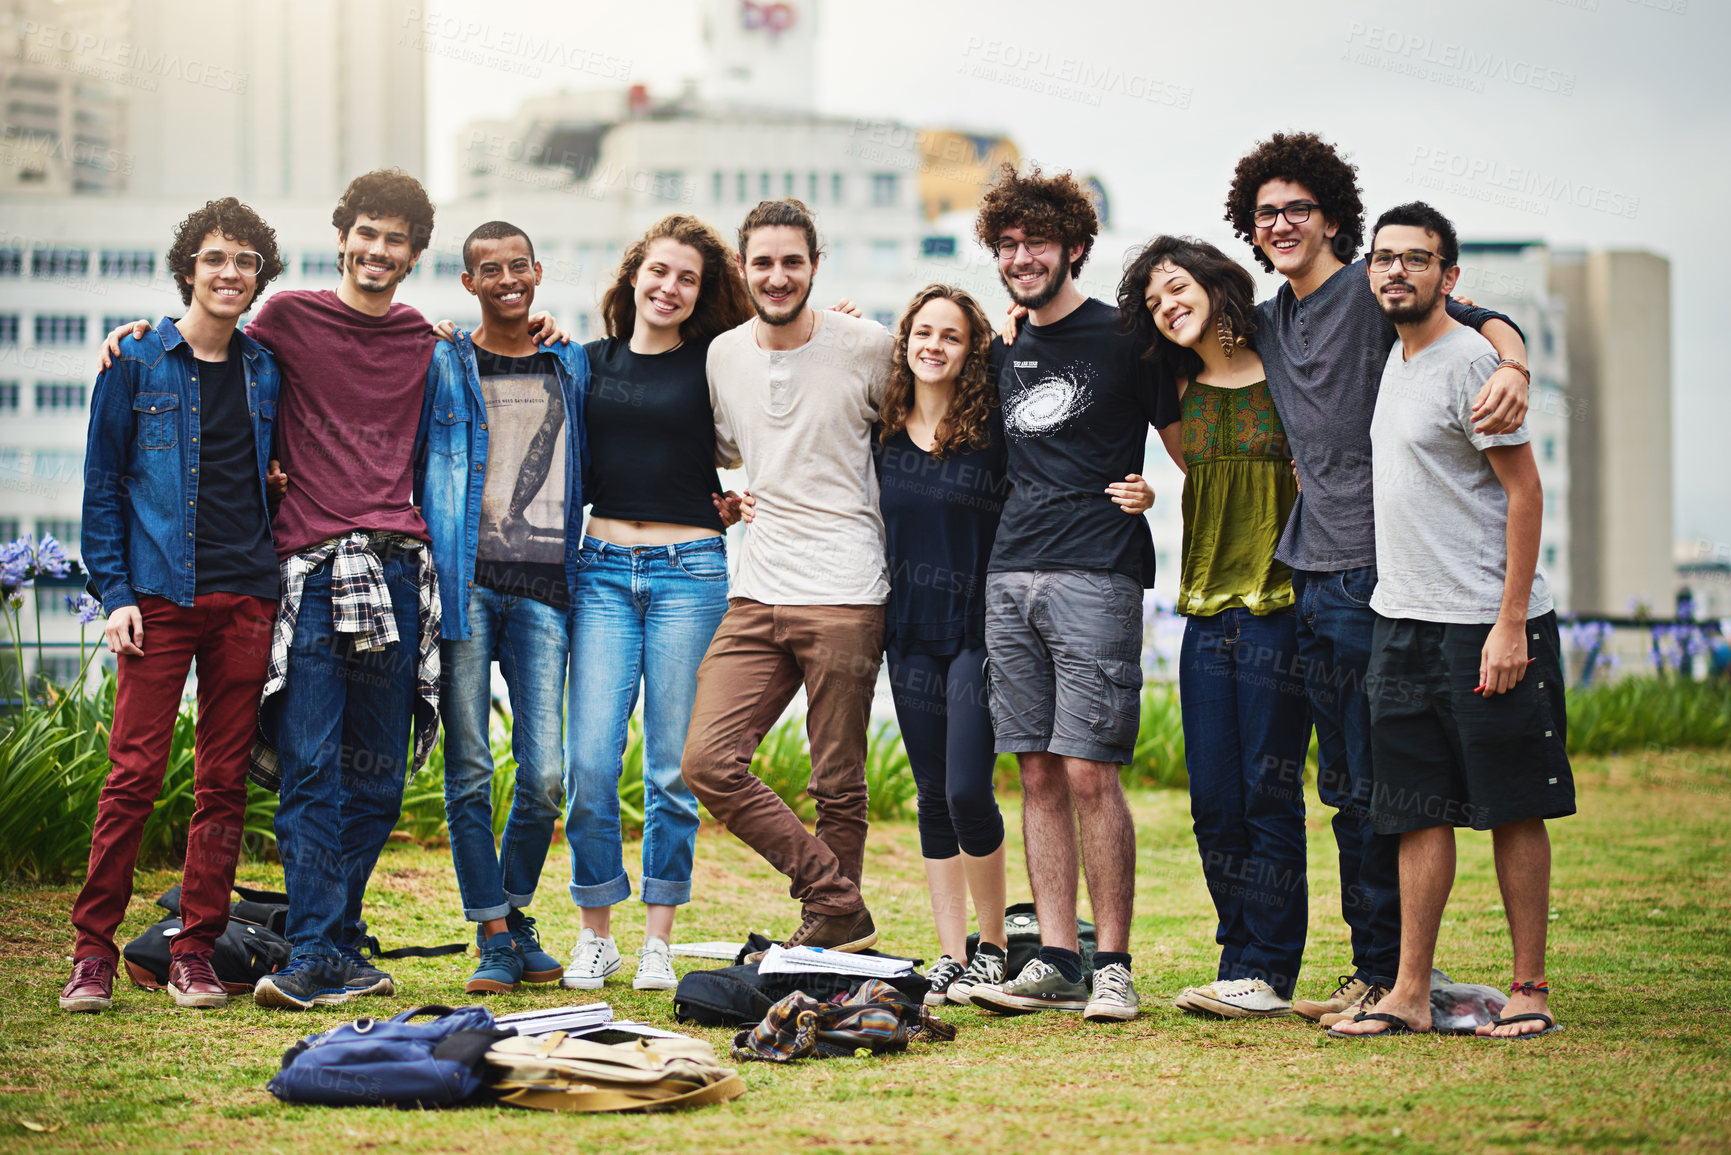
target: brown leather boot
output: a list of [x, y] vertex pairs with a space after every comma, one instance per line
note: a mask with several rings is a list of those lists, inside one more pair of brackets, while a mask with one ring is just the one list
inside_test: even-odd
[[96, 956], [77, 960], [72, 973], [59, 998], [59, 1006], [66, 1011], [91, 1013], [106, 1010], [112, 1005], [112, 994], [116, 968], [115, 961], [106, 957]]
[[[806, 910], [799, 928], [781, 945], [786, 948], [803, 946], [826, 949], [844, 953], [862, 951], [876, 944], [878, 935], [868, 910], [862, 907], [859, 911], [838, 915], [828, 915]], [[747, 964], [762, 960], [763, 952], [755, 952], [744, 959]]]
[[169, 971], [168, 990], [176, 1005], [181, 1007], [216, 1008], [226, 1006], [229, 994], [214, 974], [208, 954], [173, 954]]

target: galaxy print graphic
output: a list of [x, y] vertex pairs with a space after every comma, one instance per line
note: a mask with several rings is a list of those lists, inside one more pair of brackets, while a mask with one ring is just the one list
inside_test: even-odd
[[1064, 370], [1048, 372], [1031, 386], [1025, 382], [1019, 369], [1012, 367], [1010, 373], [1014, 383], [1011, 390], [1004, 390], [1003, 416], [1007, 436], [1019, 440], [1044, 437], [1060, 431], [1086, 410], [1091, 398], [1087, 377], [1091, 376], [1090, 367], [1083, 365], [1073, 365]]

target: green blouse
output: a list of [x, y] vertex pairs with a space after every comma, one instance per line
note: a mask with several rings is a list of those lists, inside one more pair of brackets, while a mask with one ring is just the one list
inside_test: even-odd
[[1187, 471], [1182, 500], [1184, 526], [1181, 582], [1176, 609], [1181, 614], [1207, 616], [1238, 606], [1263, 616], [1294, 604], [1290, 568], [1274, 559], [1275, 549], [1298, 494], [1286, 436], [1265, 381], [1233, 390], [1191, 381], [1182, 399], [1182, 439]]

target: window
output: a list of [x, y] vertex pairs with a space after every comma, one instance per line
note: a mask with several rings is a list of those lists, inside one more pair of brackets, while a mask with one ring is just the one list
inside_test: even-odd
[[955, 257], [956, 249], [956, 239], [952, 236], [926, 236], [921, 243], [921, 255], [928, 258], [947, 257]]
[[[39, 481], [52, 482], [72, 482], [80, 480], [83, 472], [84, 456], [82, 450], [37, 450], [32, 453], [31, 476]], [[13, 469], [21, 477], [22, 469]]]
[[0, 345], [16, 345], [18, 341], [20, 318], [18, 314], [0, 314]]
[[81, 663], [78, 656], [69, 654], [56, 654], [41, 656], [39, 673], [43, 679], [55, 685], [66, 686], [71, 684], [80, 671]]
[[811, 204], [815, 205], [818, 201], [820, 196], [820, 181], [819, 174], [814, 171], [808, 174], [807, 190], [807, 197]]
[[9, 542], [17, 540], [22, 534], [20, 521], [16, 518], [0, 518], [0, 541]]
[[718, 204], [722, 202], [724, 196], [725, 176], [720, 170], [715, 170], [712, 174], [712, 201]]
[[325, 278], [335, 276], [340, 273], [339, 259], [335, 253], [304, 253], [301, 258], [301, 275], [307, 278]]
[[144, 317], [146, 310], [140, 310], [134, 313], [122, 314], [104, 314], [102, 318], [102, 326], [98, 334], [105, 336], [116, 328], [125, 325], [129, 325]]
[[653, 174], [651, 185], [651, 198], [660, 201], [678, 201], [684, 199], [684, 174], [678, 171], [659, 171]]
[[86, 318], [81, 315], [68, 315], [50, 314], [36, 316], [34, 320], [35, 341], [36, 345], [82, 345], [86, 339]]
[[[0, 382], [0, 413], [17, 413], [19, 409], [20, 397], [20, 384], [15, 381]], [[11, 540], [1, 535], [0, 539]]]
[[1552, 567], [1556, 565], [1558, 554], [1556, 545], [1545, 545], [1543, 552], [1543, 561], [1545, 566]]
[[1548, 462], [1554, 461], [1556, 457], [1556, 439], [1553, 437], [1546, 437], [1542, 443], [1542, 455], [1544, 460]]
[[759, 191], [760, 199], [769, 199], [771, 196], [771, 173], [764, 171], [759, 174]]
[[39, 249], [32, 250], [32, 276], [40, 278], [87, 276], [89, 252], [85, 249]]
[[35, 532], [38, 539], [52, 535], [70, 553], [76, 552], [80, 538], [80, 522], [76, 520], [56, 519], [37, 519], [35, 523]]
[[784, 174], [784, 196], [790, 198], [796, 196], [796, 177], [794, 173], [790, 171]]
[[436, 279], [458, 279], [465, 270], [463, 261], [461, 256], [457, 254], [435, 254], [433, 262], [433, 274]]
[[737, 201], [742, 204], [748, 199], [748, 175], [743, 171], [736, 173], [736, 185]]
[[844, 174], [836, 172], [831, 174], [831, 202], [838, 205], [844, 203], [845, 179]]
[[52, 383], [40, 382], [35, 385], [35, 408], [38, 413], [52, 413], [80, 411], [86, 407], [87, 387], [77, 383]]
[[18, 248], [0, 249], [0, 278], [19, 278], [22, 274], [22, 250]]
[[894, 332], [896, 325], [896, 317], [893, 312], [879, 310], [881, 311], [875, 311], [872, 315], [873, 320]]
[[153, 275], [155, 256], [153, 252], [132, 250], [103, 250], [100, 255], [100, 271], [103, 278], [121, 278], [148, 279]]
[[870, 271], [876, 275], [892, 276], [896, 274], [899, 268], [899, 244], [892, 240], [875, 240], [870, 243], [869, 255]]
[[899, 176], [894, 173], [876, 173], [872, 175], [871, 194], [871, 203], [878, 207], [894, 206], [899, 200]]

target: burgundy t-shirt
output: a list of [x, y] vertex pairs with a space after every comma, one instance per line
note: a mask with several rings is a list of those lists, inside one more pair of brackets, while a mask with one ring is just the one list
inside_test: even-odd
[[281, 290], [268, 298], [246, 333], [276, 354], [282, 378], [275, 437], [276, 455], [291, 484], [271, 525], [279, 559], [355, 529], [397, 531], [427, 541], [429, 532], [412, 502], [413, 451], [435, 339], [421, 313], [408, 305], [396, 304], [382, 317], [369, 316], [344, 305], [334, 291]]

